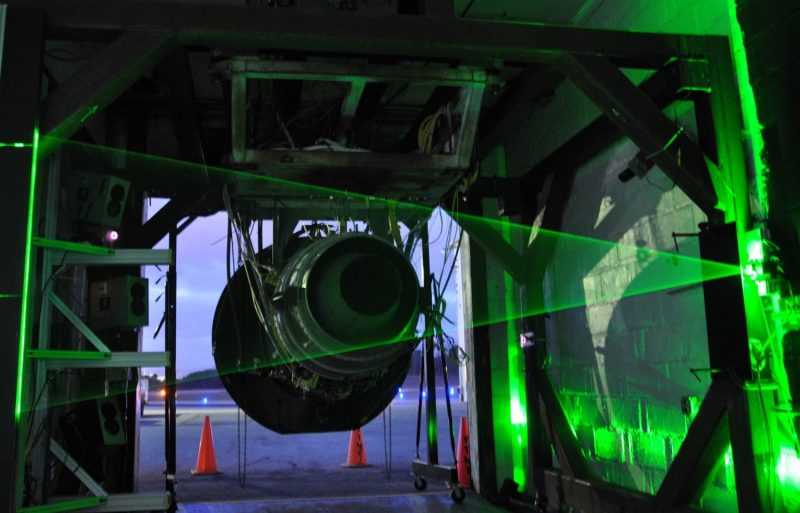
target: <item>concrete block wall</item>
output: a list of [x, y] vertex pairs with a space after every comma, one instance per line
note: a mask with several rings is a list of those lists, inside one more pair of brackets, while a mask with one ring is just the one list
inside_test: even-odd
[[[555, 310], [573, 297], [582, 296], [587, 306], [551, 312], [547, 335], [552, 356], [551, 377], [584, 452], [599, 478], [648, 493], [655, 493], [684, 438], [694, 413], [681, 411], [683, 400], [702, 400], [709, 383], [707, 374], [698, 381], [689, 370], [708, 367], [707, 345], [702, 287], [690, 286], [617, 299], [631, 289], [651, 284], [664, 286], [653, 273], [651, 250], [676, 251], [672, 232], [694, 232], [706, 216], [656, 167], [643, 179], [622, 184], [617, 177], [639, 150], [629, 140], [622, 140], [578, 171], [563, 221], [563, 231], [643, 249], [639, 251], [612, 247], [580, 252], [567, 241], [559, 243], [545, 278], [546, 299]], [[584, 2], [571, 19], [577, 25], [600, 28], [719, 35], [728, 33], [727, 1], [654, 0], [637, 2], [609, 0]], [[599, 110], [570, 83], [563, 84], [545, 107], [534, 110], [505, 139], [506, 165], [509, 176], [524, 173], [599, 115]], [[729, 480], [716, 478], [712, 494], [723, 499], [705, 505], [711, 509], [736, 510], [734, 492], [725, 487]], [[687, 133], [697, 134], [690, 106], [678, 104], [667, 111], [667, 115], [685, 127]], [[699, 256], [696, 239], [678, 238], [679, 254]], [[627, 71], [634, 83], [646, 78], [645, 72]]]
[[[689, 370], [708, 367], [702, 288], [695, 286], [664, 290], [618, 299], [638, 283], [657, 288], [668, 286], [648, 268], [655, 257], [650, 250], [675, 251], [672, 233], [693, 233], [704, 216], [680, 190], [673, 188], [668, 178], [656, 167], [646, 177], [623, 183], [616, 178], [638, 149], [628, 141], [621, 141], [578, 171], [563, 223], [563, 231], [626, 245], [608, 248], [600, 245], [602, 255], [577, 253], [568, 239], [558, 245], [546, 275], [551, 305], [561, 304], [561, 295], [574, 296], [574, 289], [583, 287], [587, 306], [551, 313], [552, 377], [582, 445], [599, 475], [615, 483], [652, 493], [656, 491], [684, 436], [692, 418], [680, 410], [684, 398], [703, 398], [709, 380], [698, 381]], [[696, 239], [678, 239], [679, 254], [699, 257]], [[687, 112], [673, 112], [688, 128], [693, 128]]]

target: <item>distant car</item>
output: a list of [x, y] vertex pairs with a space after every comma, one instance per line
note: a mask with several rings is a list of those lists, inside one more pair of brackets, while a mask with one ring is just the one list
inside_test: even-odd
[[[159, 388], [158, 394], [159, 398], [164, 399], [166, 398], [167, 394], [167, 389], [165, 388], [161, 388], [160, 390]], [[177, 391], [176, 390], [175, 395], [174, 393], [176, 400], [178, 396]]]

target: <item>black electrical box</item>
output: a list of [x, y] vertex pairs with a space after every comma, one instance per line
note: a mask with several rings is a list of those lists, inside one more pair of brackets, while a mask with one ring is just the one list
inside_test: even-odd
[[122, 276], [91, 283], [90, 290], [90, 317], [92, 325], [97, 328], [120, 328], [144, 326], [148, 324], [148, 279], [136, 276]]
[[129, 182], [116, 177], [92, 173], [78, 172], [69, 180], [68, 197], [67, 204], [73, 220], [109, 228], [120, 228], [129, 190]]

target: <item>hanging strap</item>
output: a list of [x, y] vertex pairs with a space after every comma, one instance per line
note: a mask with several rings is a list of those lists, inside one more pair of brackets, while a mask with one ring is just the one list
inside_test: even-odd
[[437, 338], [441, 360], [446, 402], [450, 444], [454, 463], [457, 462], [455, 445], [453, 421], [449, 390], [448, 373], [443, 340], [443, 336], [440, 334]]
[[416, 426], [416, 458], [420, 460], [420, 452], [419, 448], [420, 446], [421, 424], [422, 407], [423, 391], [423, 381], [425, 369], [424, 362], [424, 353], [422, 353], [420, 369], [420, 377], [418, 397], [417, 423]]

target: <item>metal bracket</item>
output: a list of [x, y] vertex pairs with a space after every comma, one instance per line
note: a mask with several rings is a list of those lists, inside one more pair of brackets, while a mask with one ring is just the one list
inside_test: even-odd
[[48, 294], [49, 301], [77, 328], [96, 349], [102, 353], [110, 353], [111, 351], [83, 321], [53, 292], [51, 290]]
[[[470, 165], [483, 92], [487, 83], [498, 82], [481, 68], [465, 67], [452, 69], [416, 66], [349, 64], [318, 62], [287, 62], [238, 57], [212, 65], [211, 72], [231, 79], [231, 157], [234, 162], [258, 165], [268, 186], [263, 196], [289, 196], [308, 195], [308, 189], [314, 190], [314, 184], [328, 184], [331, 173], [346, 169], [351, 180], [340, 188], [381, 196], [417, 196], [421, 190], [441, 197], [456, 181], [460, 173]], [[350, 87], [342, 100], [342, 124], [337, 135], [342, 137], [358, 107], [365, 86], [374, 83], [420, 84], [461, 88], [453, 137], [457, 144], [445, 153], [380, 153], [369, 151], [346, 151], [333, 146], [330, 151], [303, 151], [299, 148], [283, 149], [255, 149], [247, 146], [247, 89], [249, 80], [306, 80], [349, 83]], [[383, 184], [383, 176], [390, 178], [391, 183]], [[374, 190], [376, 179], [380, 186]]]
[[58, 460], [62, 462], [67, 469], [74, 474], [76, 478], [80, 480], [93, 495], [100, 497], [105, 497], [109, 495], [102, 486], [90, 476], [86, 470], [81, 467], [79, 463], [70, 456], [64, 448], [59, 445], [56, 441], [51, 439], [50, 442], [50, 451]]
[[117, 249], [110, 255], [80, 254], [68, 253], [62, 257], [64, 265], [100, 266], [119, 265], [124, 266], [137, 265], [169, 265], [174, 262], [172, 252], [168, 249], [159, 250], [155, 249]]
[[527, 274], [523, 257], [503, 236], [499, 230], [487, 223], [487, 219], [466, 214], [451, 212], [453, 218], [485, 252], [498, 262], [502, 268], [506, 272], [516, 281], [522, 285], [526, 284]]
[[169, 52], [176, 43], [170, 32], [153, 30], [147, 31], [136, 31], [130, 30], [125, 32], [101, 51], [87, 60], [85, 65], [64, 82], [51, 94], [46, 98], [43, 108], [41, 126], [42, 133], [50, 137], [50, 143], [41, 145], [39, 156], [44, 157], [55, 148], [60, 140], [67, 139], [84, 124], [89, 117], [113, 101], [116, 97]]
[[664, 115], [662, 111], [612, 63], [605, 57], [565, 55], [558, 62], [558, 67], [640, 148], [690, 197], [709, 217], [719, 217], [718, 199], [712, 184], [705, 155], [683, 131]]
[[112, 352], [100, 359], [94, 358], [86, 358], [86, 356], [99, 353], [82, 352], [84, 357], [79, 354], [71, 355], [62, 355], [54, 354], [49, 356], [46, 363], [48, 369], [85, 368], [140, 368], [145, 367], [166, 368], [172, 364], [172, 356], [170, 352]]

